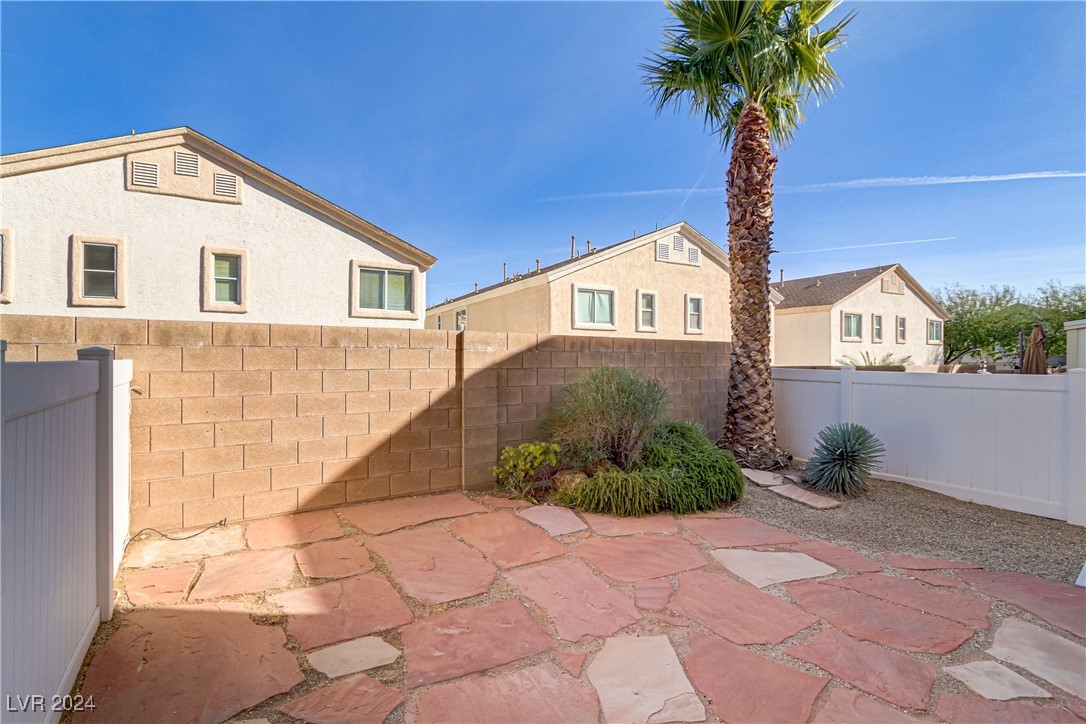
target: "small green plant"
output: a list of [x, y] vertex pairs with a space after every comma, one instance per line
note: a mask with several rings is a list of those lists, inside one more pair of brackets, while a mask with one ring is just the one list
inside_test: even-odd
[[544, 442], [524, 443], [515, 448], [507, 447], [503, 449], [498, 465], [491, 468], [491, 472], [497, 480], [499, 488], [519, 498], [532, 498], [536, 483], [541, 480], [541, 473], [556, 466], [557, 462], [557, 455], [561, 450], [560, 445]]
[[815, 489], [843, 494], [849, 496], [858, 496], [867, 491], [866, 479], [879, 467], [885, 449], [881, 442], [864, 426], [852, 423], [827, 426], [817, 436], [817, 445], [806, 467], [805, 478]]
[[629, 473], [619, 470], [602, 471], [573, 486], [557, 491], [549, 497], [550, 502], [588, 512], [638, 517], [657, 512], [659, 508], [659, 477], [638, 472]]
[[[702, 503], [697, 509], [702, 510], [712, 509], [721, 504], [735, 502], [742, 498], [744, 487], [743, 475], [731, 452], [717, 447], [700, 428], [690, 422], [671, 422], [656, 426], [644, 445], [644, 466], [675, 472], [674, 477], [703, 492]], [[675, 506], [668, 505], [669, 510], [680, 512]], [[688, 496], [682, 499], [693, 501], [695, 497]]]
[[639, 376], [624, 368], [600, 366], [565, 388], [560, 399], [542, 421], [542, 428], [566, 451], [570, 464], [584, 465], [603, 459], [611, 461], [623, 470], [630, 471], [640, 462], [644, 439], [666, 410], [670, 400], [666, 388], [659, 381]]
[[841, 365], [862, 366], [905, 366], [913, 363], [910, 355], [906, 355], [899, 358], [894, 356], [892, 352], [888, 352], [880, 357], [876, 357], [867, 351], [863, 351], [859, 360], [851, 355], [845, 355], [837, 360], [837, 364]]

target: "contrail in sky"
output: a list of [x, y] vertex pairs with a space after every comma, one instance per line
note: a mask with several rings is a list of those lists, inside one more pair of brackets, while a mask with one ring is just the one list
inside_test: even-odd
[[910, 240], [868, 244], [855, 245], [804, 250], [777, 252], [777, 256], [844, 250], [914, 244], [953, 240], [958, 237], [938, 237], [928, 239]]

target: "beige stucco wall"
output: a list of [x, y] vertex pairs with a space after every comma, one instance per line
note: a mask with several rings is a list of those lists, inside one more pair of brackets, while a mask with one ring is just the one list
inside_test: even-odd
[[[409, 321], [350, 317], [350, 260], [403, 263], [407, 261], [380, 246], [243, 176], [243, 204], [219, 203], [125, 190], [125, 158], [116, 158], [3, 178], [0, 226], [15, 230], [13, 301], [0, 310], [12, 314], [390, 327], [423, 327], [426, 273], [415, 274], [417, 319]], [[69, 238], [74, 234], [125, 238], [127, 246], [127, 300], [124, 308], [68, 307]], [[248, 249], [248, 308], [245, 314], [200, 311], [201, 246]], [[171, 148], [168, 165], [160, 166], [160, 178], [173, 173]]]
[[830, 364], [830, 328], [828, 312], [794, 312], [779, 309], [775, 312], [773, 326], [773, 364], [783, 366], [823, 365]]
[[[441, 312], [443, 331], [455, 331], [455, 311], [461, 309], [467, 309], [467, 329], [474, 331], [507, 332], [538, 334], [549, 334], [548, 300], [549, 296], [545, 279], [539, 278], [536, 284], [521, 288], [513, 293], [488, 297], [485, 292], [478, 300], [465, 300], [464, 304], [452, 305]], [[436, 329], [438, 314], [436, 310], [427, 314], [426, 328]]]

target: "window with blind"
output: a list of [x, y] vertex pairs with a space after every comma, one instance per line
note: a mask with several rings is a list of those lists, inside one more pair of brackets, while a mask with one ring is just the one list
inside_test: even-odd
[[703, 332], [704, 317], [703, 306], [703, 298], [699, 296], [686, 295], [686, 307], [687, 311], [686, 320], [686, 333], [694, 334]]
[[412, 312], [412, 273], [408, 271], [399, 271], [383, 269], [358, 268], [358, 297], [357, 304], [359, 309]]
[[240, 304], [241, 300], [241, 259], [239, 255], [215, 254], [213, 262], [214, 272], [214, 288], [215, 302], [224, 303]]
[[872, 342], [877, 343], [883, 342], [883, 322], [882, 315], [876, 314], [872, 314]]
[[657, 296], [655, 292], [645, 291], [638, 290], [637, 331], [656, 331], [657, 321]]
[[456, 331], [465, 331], [467, 328], [467, 313], [466, 309], [462, 309], [455, 312], [455, 327]]
[[842, 340], [847, 341], [860, 341], [862, 338], [862, 315], [857, 313], [852, 313], [842, 312]]
[[615, 322], [614, 313], [614, 291], [610, 290], [577, 288], [575, 305], [576, 309], [576, 321], [578, 325], [614, 326]]
[[903, 317], [896, 317], [896, 343], [900, 343], [902, 344], [906, 342], [906, 319]]
[[927, 342], [930, 344], [939, 344], [943, 342], [943, 323], [941, 320], [929, 319], [927, 321]]

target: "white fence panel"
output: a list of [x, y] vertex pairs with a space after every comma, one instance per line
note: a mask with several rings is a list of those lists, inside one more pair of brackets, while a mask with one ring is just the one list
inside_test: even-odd
[[840, 381], [832, 371], [775, 368], [774, 373], [774, 399], [779, 443], [799, 458], [808, 458], [813, 450], [815, 437], [819, 431], [828, 425], [839, 422], [841, 415]]

